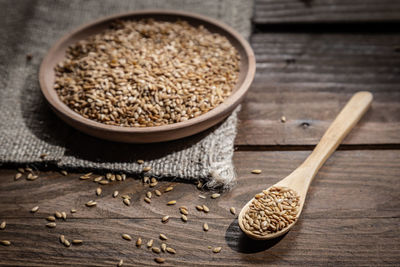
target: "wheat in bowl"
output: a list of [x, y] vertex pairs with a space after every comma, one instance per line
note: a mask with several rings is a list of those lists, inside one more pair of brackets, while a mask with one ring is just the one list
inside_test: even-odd
[[54, 112], [69, 125], [87, 134], [100, 138], [118, 142], [139, 143], [159, 142], [177, 139], [201, 132], [217, 124], [231, 114], [244, 98], [255, 76], [255, 60], [253, 51], [247, 41], [233, 29], [217, 20], [193, 13], [177, 11], [144, 10], [106, 17], [80, 27], [63, 37], [54, 44], [43, 60], [40, 68], [39, 77], [41, 91]]
[[85, 118], [109, 125], [129, 127], [151, 127], [182, 122], [199, 116], [211, 110], [223, 102], [231, 93], [238, 79], [240, 57], [237, 51], [225, 37], [217, 33], [211, 33], [201, 25], [197, 27], [191, 26], [188, 22], [180, 20], [173, 22], [150, 19], [114, 21], [107, 30], [89, 37], [69, 47], [66, 53], [66, 58], [55, 67], [56, 78], [54, 88], [62, 102]]

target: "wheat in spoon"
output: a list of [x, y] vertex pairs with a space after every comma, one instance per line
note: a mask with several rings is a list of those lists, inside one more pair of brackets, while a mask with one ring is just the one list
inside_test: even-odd
[[254, 239], [263, 240], [272, 239], [281, 236], [290, 230], [297, 221], [302, 211], [307, 193], [310, 185], [313, 179], [323, 164], [336, 149], [345, 137], [357, 123], [368, 109], [371, 104], [373, 97], [371, 93], [362, 91], [354, 94], [332, 123], [308, 158], [296, 169], [289, 175], [277, 183], [257, 194], [242, 209], [238, 218], [239, 226], [246, 235]]

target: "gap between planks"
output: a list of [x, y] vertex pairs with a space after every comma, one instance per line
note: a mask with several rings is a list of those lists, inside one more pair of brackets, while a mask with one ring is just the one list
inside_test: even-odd
[[[255, 151], [310, 151], [314, 149], [316, 145], [235, 145], [235, 151], [244, 151], [248, 152]], [[369, 144], [365, 145], [351, 144], [342, 144], [336, 149], [341, 151], [360, 150], [400, 150], [400, 144]]]

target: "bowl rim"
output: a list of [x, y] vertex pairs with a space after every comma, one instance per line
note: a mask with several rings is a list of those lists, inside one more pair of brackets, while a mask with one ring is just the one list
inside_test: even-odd
[[[39, 73], [39, 83], [42, 92], [47, 101], [55, 111], [60, 112], [75, 123], [82, 124], [95, 130], [116, 132], [121, 133], [157, 133], [190, 127], [216, 118], [222, 114], [229, 112], [229, 107], [237, 105], [241, 100], [249, 88], [254, 78], [255, 74], [256, 65], [254, 53], [249, 43], [236, 30], [224, 23], [213, 18], [190, 12], [184, 11], [152, 9], [126, 12], [109, 16], [105, 16], [80, 26], [62, 36], [48, 51], [41, 63]], [[181, 122], [158, 126], [146, 127], [133, 127], [110, 125], [105, 124], [86, 118], [74, 111], [59, 99], [57, 93], [54, 88], [46, 86], [45, 77], [45, 73], [50, 64], [49, 62], [54, 54], [58, 51], [61, 45], [74, 35], [84, 30], [95, 26], [99, 24], [118, 19], [123, 19], [136, 16], [141, 16], [144, 15], [159, 15], [191, 17], [200, 21], [204, 21], [217, 27], [222, 29], [232, 36], [242, 47], [247, 57], [247, 73], [244, 74], [244, 79], [241, 85], [227, 98], [223, 102], [213, 109], [197, 117]], [[55, 92], [52, 95], [51, 91]]]

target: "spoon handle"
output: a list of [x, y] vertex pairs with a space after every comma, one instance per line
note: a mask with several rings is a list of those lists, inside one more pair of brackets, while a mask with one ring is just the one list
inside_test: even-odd
[[368, 109], [372, 102], [373, 96], [370, 92], [364, 91], [355, 93], [338, 115], [323, 136], [318, 144], [313, 151], [311, 155], [307, 158], [302, 167], [304, 167], [312, 171], [313, 174], [309, 182], [310, 183], [313, 178], [323, 164], [335, 150], [346, 136], [357, 123]]

